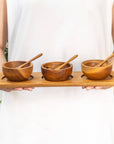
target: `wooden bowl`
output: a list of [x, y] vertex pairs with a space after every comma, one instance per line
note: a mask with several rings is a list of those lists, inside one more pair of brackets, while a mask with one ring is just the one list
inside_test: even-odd
[[53, 81], [64, 81], [68, 79], [69, 79], [69, 78], [71, 75], [73, 66], [71, 65], [73, 64], [68, 63], [66, 66], [59, 70], [55, 70], [53, 69], [63, 64], [65, 62], [48, 62], [50, 63], [46, 63], [41, 66], [41, 69], [43, 76], [46, 80]]
[[109, 76], [111, 74], [112, 68], [112, 63], [110, 62], [106, 62], [103, 66], [99, 67], [95, 67], [98, 63], [102, 61], [103, 60], [89, 60], [82, 62], [81, 66], [82, 70], [82, 71], [86, 77], [87, 76], [89, 79], [94, 80], [102, 80]]
[[27, 80], [30, 76], [32, 72], [33, 68], [33, 64], [31, 63], [27, 65], [25, 65], [27, 66], [19, 69], [15, 67], [17, 67], [22, 64], [26, 62], [24, 61], [12, 61], [4, 63], [2, 67], [3, 73], [6, 77], [8, 80], [17, 82], [22, 81], [23, 81]]

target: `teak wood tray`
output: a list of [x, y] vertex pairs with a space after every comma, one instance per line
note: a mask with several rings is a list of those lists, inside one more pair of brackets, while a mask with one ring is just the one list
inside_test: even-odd
[[103, 80], [90, 80], [85, 77], [86, 76], [82, 77], [80, 76], [82, 76], [82, 72], [80, 72], [76, 71], [78, 72], [73, 72], [72, 74], [73, 78], [69, 80], [58, 82], [54, 82], [48, 81], [43, 78], [42, 79], [42, 74], [39, 72], [33, 72], [32, 75], [34, 77], [33, 79], [21, 82], [13, 82], [9, 81], [5, 78], [6, 79], [2, 79], [3, 75], [4, 74], [0, 73], [0, 88], [9, 88], [26, 87], [64, 87], [68, 86], [66, 87], [75, 86], [114, 86], [114, 70], [111, 75], [113, 76], [111, 78], [110, 75], [107, 79]]

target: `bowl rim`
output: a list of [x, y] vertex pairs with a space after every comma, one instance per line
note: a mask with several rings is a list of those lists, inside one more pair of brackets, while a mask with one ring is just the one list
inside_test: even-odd
[[[11, 69], [15, 69], [16, 70], [18, 68], [10, 68], [6, 66], [5, 65], [5, 64], [13, 62], [28, 62], [26, 61], [8, 61], [10, 62], [3, 63], [2, 68]], [[31, 67], [33, 67], [33, 65], [34, 64], [30, 63], [30, 66], [21, 68], [21, 69], [25, 69]]]
[[[42, 68], [46, 70], [50, 70], [47, 68], [43, 66], [50, 63], [66, 63], [61, 61], [60, 61], [57, 61], [53, 62], [48, 62], [41, 65], [41, 69]], [[66, 68], [64, 68], [64, 70], [71, 68], [73, 68], [73, 64], [69, 63], [68, 63], [70, 66]], [[55, 71], [59, 71], [63, 70], [63, 69], [57, 70], [53, 69], [49, 69]]]
[[[86, 60], [81, 63], [81, 65], [85, 67], [93, 68], [95, 67], [85, 65], [84, 62], [95, 61], [104, 61], [101, 59], [89, 59], [91, 60]], [[112, 66], [112, 62], [108, 61], [109, 64], [108, 65], [99, 67], [100, 68], [107, 67], [108, 66]]]

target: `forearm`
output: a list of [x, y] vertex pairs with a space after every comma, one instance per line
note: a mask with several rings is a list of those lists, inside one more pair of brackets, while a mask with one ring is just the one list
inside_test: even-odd
[[0, 72], [2, 72], [2, 64], [6, 62], [6, 59], [4, 54], [3, 49], [0, 48]]
[[[112, 10], [112, 34], [113, 46], [114, 48], [114, 5], [113, 3]], [[113, 66], [113, 72], [114, 70], [114, 58], [111, 59]], [[113, 51], [114, 53], [114, 50]]]
[[6, 0], [0, 0], [0, 73], [2, 70], [2, 65], [5, 61], [6, 62], [5, 56], [4, 53], [6, 43], [8, 39], [8, 35], [7, 24], [7, 9]]

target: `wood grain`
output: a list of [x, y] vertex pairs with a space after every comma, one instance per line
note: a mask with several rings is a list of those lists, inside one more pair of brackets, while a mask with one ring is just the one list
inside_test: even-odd
[[71, 80], [64, 81], [60, 82], [55, 82], [47, 81], [44, 79], [42, 79], [42, 74], [39, 72], [35, 72], [31, 74], [35, 77], [31, 80], [20, 82], [12, 82], [7, 80], [6, 78], [2, 80], [1, 79], [3, 75], [4, 74], [0, 73], [0, 88], [9, 88], [24, 87], [69, 87], [74, 86], [72, 87], [83, 86], [114, 86], [114, 70], [112, 73], [113, 78], [111, 80], [110, 78], [105, 80], [90, 80], [85, 77], [81, 78], [82, 72], [74, 72], [72, 73], [73, 77]]
[[30, 76], [33, 70], [33, 65], [34, 64], [30, 63], [27, 65], [25, 66], [27, 67], [21, 68], [20, 69], [18, 68], [17, 67], [23, 64], [24, 63], [26, 62], [24, 61], [9, 61], [11, 62], [7, 62], [3, 64], [2, 69], [5, 76], [11, 81], [18, 81], [16, 82], [27, 80]]
[[102, 62], [102, 60], [101, 60], [87, 60], [83, 62], [82, 63], [81, 65], [82, 71], [89, 79], [94, 80], [102, 80], [106, 78], [107, 76], [111, 74], [112, 70], [112, 63], [110, 62], [105, 63], [102, 67], [99, 67], [95, 66]]
[[69, 63], [68, 64], [64, 66], [64, 68], [57, 70], [55, 70], [55, 68], [65, 63], [63, 62], [48, 62], [50, 63], [46, 63], [41, 66], [41, 71], [43, 75], [45, 78], [46, 79], [50, 81], [64, 81], [68, 79], [69, 79], [69, 78], [71, 75], [73, 67], [73, 65]]
[[55, 69], [55, 70], [59, 70], [69, 63], [73, 60], [79, 56], [77, 55], [75, 55], [63, 64], [56, 68]]
[[104, 60], [97, 65], [96, 66], [96, 67], [100, 67], [106, 62], [113, 57], [114, 57], [114, 53], [112, 53], [109, 57]]
[[18, 68], [23, 68], [24, 67], [36, 59], [42, 56], [44, 54], [41, 53], [39, 54], [38, 55], [34, 57], [30, 60], [23, 64], [17, 67]]

